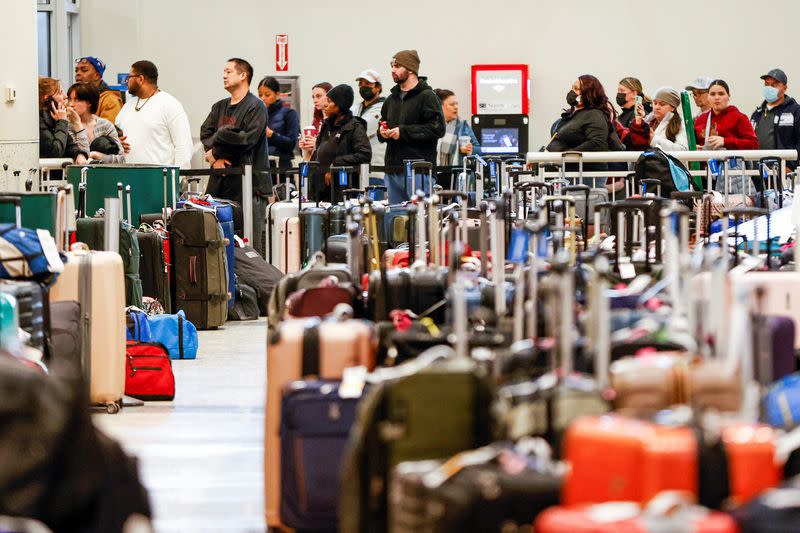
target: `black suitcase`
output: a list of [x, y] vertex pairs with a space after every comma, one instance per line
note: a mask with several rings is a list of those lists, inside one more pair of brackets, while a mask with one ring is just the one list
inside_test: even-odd
[[213, 212], [196, 209], [179, 209], [173, 213], [171, 238], [173, 255], [173, 267], [175, 278], [175, 309], [183, 309], [188, 319], [199, 329], [212, 329], [223, 325], [227, 319], [228, 303], [228, 274], [224, 234]]
[[19, 318], [19, 327], [31, 335], [29, 344], [36, 349], [44, 351], [46, 330], [45, 325], [45, 300], [42, 287], [39, 283], [30, 281], [23, 281], [1, 280], [0, 285], [0, 292], [5, 292], [14, 296], [17, 301], [17, 307]]
[[425, 461], [402, 463], [395, 470], [390, 491], [390, 530], [396, 533], [412, 533], [423, 531], [430, 533], [459, 533], [467, 531], [493, 532], [518, 531], [533, 524], [538, 514], [546, 508], [559, 504], [562, 480], [544, 460], [514, 450], [511, 446], [495, 445], [455, 456], [452, 460], [464, 459], [478, 462], [438, 477], [443, 471], [441, 461]]
[[417, 271], [404, 268], [385, 271], [381, 270], [372, 272], [369, 279], [368, 300], [368, 318], [375, 321], [389, 320], [389, 312], [395, 309], [407, 309], [419, 315], [425, 313], [437, 324], [445, 323], [446, 313], [447, 269], [433, 268]]
[[249, 246], [234, 248], [235, 260], [235, 272], [238, 280], [254, 289], [256, 293], [259, 311], [261, 316], [267, 316], [269, 300], [273, 290], [283, 275], [279, 269], [264, 260], [256, 250]]
[[319, 207], [306, 207], [300, 211], [299, 219], [301, 243], [301, 265], [306, 265], [314, 254], [320, 251], [324, 251], [326, 240], [329, 236], [328, 227], [328, 213], [327, 209]]
[[170, 280], [166, 261], [164, 255], [164, 245], [162, 236], [153, 231], [137, 231], [135, 235], [137, 240], [140, 253], [140, 274], [143, 295], [158, 300], [163, 306], [165, 313], [170, 314], [172, 313]]
[[239, 321], [257, 320], [260, 315], [257, 294], [254, 289], [237, 278], [235, 286], [236, 293], [234, 304], [230, 308], [228, 312], [228, 320]]

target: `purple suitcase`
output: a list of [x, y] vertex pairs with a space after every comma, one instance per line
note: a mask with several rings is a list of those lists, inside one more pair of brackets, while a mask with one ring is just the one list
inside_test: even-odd
[[788, 316], [773, 316], [755, 315], [754, 320], [754, 346], [756, 346], [756, 375], [761, 385], [767, 385], [797, 371], [795, 344], [796, 326], [793, 318]]
[[351, 427], [355, 421], [357, 404], [360, 398], [340, 398], [339, 393], [339, 381], [294, 381], [285, 387], [282, 399], [280, 433], [281, 441], [281, 494], [280, 515], [283, 525], [300, 530], [322, 530], [335, 529], [338, 519], [341, 460]]

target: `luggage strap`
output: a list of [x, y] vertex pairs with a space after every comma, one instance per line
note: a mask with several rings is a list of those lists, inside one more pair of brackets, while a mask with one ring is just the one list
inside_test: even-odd
[[320, 335], [319, 328], [321, 324], [321, 319], [314, 319], [306, 322], [304, 329], [302, 340], [302, 367], [301, 369], [303, 377], [315, 375], [319, 377], [320, 371]]
[[698, 482], [698, 504], [713, 509], [720, 509], [730, 495], [729, 463], [724, 445], [721, 438], [717, 436], [710, 440], [706, 432], [700, 426], [695, 426], [694, 430], [696, 437], [697, 448]]

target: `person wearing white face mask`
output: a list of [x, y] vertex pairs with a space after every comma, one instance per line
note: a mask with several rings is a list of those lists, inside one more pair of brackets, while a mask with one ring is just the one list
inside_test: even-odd
[[[763, 93], [764, 100], [751, 116], [751, 121], [759, 141], [760, 148], [765, 150], [786, 149], [800, 149], [800, 104], [793, 98], [786, 95], [788, 79], [785, 73], [780, 69], [774, 69], [760, 78], [764, 81]], [[798, 166], [798, 161], [789, 161], [788, 166], [793, 170]]]

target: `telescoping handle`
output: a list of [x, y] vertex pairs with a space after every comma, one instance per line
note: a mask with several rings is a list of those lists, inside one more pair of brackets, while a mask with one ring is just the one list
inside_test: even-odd
[[433, 183], [434, 179], [433, 174], [433, 164], [427, 161], [417, 161], [412, 163], [412, 182], [414, 182], [414, 189], [415, 187], [416, 177], [418, 173], [421, 174], [420, 190], [424, 190], [424, 178], [427, 173], [428, 179], [428, 188], [427, 195], [430, 197], [433, 193]]

